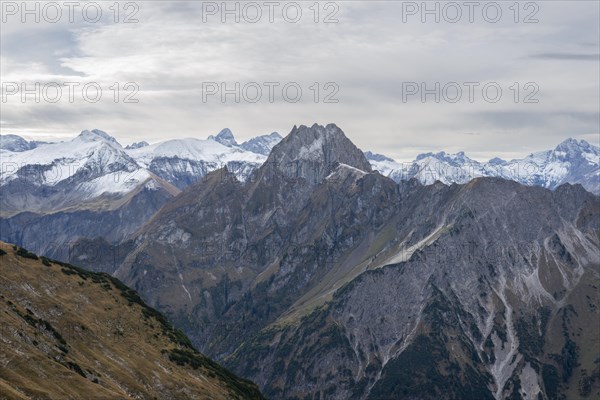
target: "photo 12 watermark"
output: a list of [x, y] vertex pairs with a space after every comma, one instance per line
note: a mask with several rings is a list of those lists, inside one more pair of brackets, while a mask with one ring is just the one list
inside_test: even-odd
[[340, 90], [338, 83], [332, 82], [314, 82], [309, 85], [304, 85], [295, 81], [281, 82], [270, 81], [272, 82], [202, 82], [202, 103], [216, 102], [225, 103], [253, 103], [264, 102], [273, 103], [277, 102], [296, 103], [307, 99], [316, 103], [339, 103], [338, 94]]
[[251, 1], [201, 1], [201, 19], [202, 23], [216, 22], [225, 23], [259, 23], [264, 22], [271, 23], [282, 22], [295, 24], [304, 21], [311, 21], [315, 23], [331, 24], [335, 24], [339, 22], [338, 16], [340, 7], [339, 2], [304, 2], [286, 1], [282, 2], [276, 1], [265, 1], [261, 2]]
[[539, 85], [535, 82], [524, 82], [526, 83], [514, 82], [509, 85], [503, 84], [493, 81], [482, 82], [471, 81], [467, 82], [402, 82], [401, 87], [402, 99], [402, 103], [407, 103], [411, 101], [419, 101], [423, 103], [431, 102], [438, 103], [456, 103], [467, 100], [470, 103], [480, 102], [491, 103], [497, 103], [502, 100], [503, 96], [508, 96], [515, 103], [537, 104], [540, 101], [538, 96], [540, 89]]
[[401, 23], [409, 23], [413, 22], [424, 23], [484, 23], [493, 24], [506, 21], [526, 24], [539, 23], [538, 15], [540, 10], [539, 2], [495, 1], [464, 1], [460, 2], [454, 1], [401, 1]]
[[47, 23], [51, 24], [62, 23], [97, 23], [104, 20], [109, 22], [130, 24], [139, 22], [138, 16], [140, 9], [140, 2], [128, 1], [59, 1], [1, 1], [0, 5], [1, 19], [2, 23], [10, 23], [14, 22], [25, 23]]
[[104, 87], [97, 82], [9, 82], [1, 82], [0, 96], [2, 103], [16, 102], [25, 103], [57, 103], [63, 101], [70, 103], [97, 103], [104, 99], [106, 101], [111, 101], [115, 103], [139, 103], [138, 94], [140, 90], [140, 85], [136, 82], [126, 82], [124, 83], [116, 82]]

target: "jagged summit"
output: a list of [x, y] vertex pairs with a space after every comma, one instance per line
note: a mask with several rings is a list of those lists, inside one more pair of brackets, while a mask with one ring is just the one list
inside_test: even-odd
[[574, 155], [579, 154], [583, 152], [587, 152], [598, 153], [598, 148], [589, 144], [586, 140], [578, 140], [571, 138], [569, 138], [558, 144], [554, 151], [559, 152], [564, 152], [568, 155]]
[[242, 149], [267, 156], [268, 156], [274, 146], [282, 140], [282, 136], [277, 132], [273, 132], [268, 135], [264, 135], [253, 138], [241, 144], [240, 146]]
[[310, 127], [303, 125], [299, 127], [294, 126], [293, 130], [278, 145], [273, 148], [270, 158], [274, 161], [271, 156], [283, 158], [293, 162], [306, 161], [313, 161], [328, 164], [332, 164], [338, 162], [354, 167], [366, 172], [371, 172], [371, 166], [363, 153], [346, 136], [342, 130], [335, 124], [330, 124], [326, 126], [315, 124]]
[[149, 146], [149, 143], [145, 141], [141, 141], [139, 142], [135, 142], [130, 145], [128, 145], [124, 148], [128, 150], [141, 148], [144, 147]]
[[207, 138], [210, 140], [213, 140], [227, 147], [238, 146], [238, 144], [232, 132], [229, 128], [225, 128], [219, 132], [216, 136], [211, 135]]
[[303, 178], [312, 183], [319, 183], [337, 167], [339, 162], [366, 172], [372, 172], [370, 164], [363, 152], [350, 141], [339, 127], [334, 124], [323, 126], [315, 123], [310, 127], [303, 125], [295, 126], [289, 134], [278, 144], [274, 147], [267, 160], [267, 165], [275, 166], [289, 178]]

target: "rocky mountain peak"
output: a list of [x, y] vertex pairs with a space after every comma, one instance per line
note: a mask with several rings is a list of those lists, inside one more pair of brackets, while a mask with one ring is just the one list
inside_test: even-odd
[[144, 147], [149, 146], [148, 142], [144, 141], [139, 141], [141, 142], [136, 142], [126, 146], [125, 149], [136, 149]]
[[309, 182], [315, 184], [319, 183], [337, 167], [338, 163], [345, 164], [365, 172], [371, 172], [372, 170], [369, 162], [362, 151], [355, 146], [346, 136], [342, 130], [334, 124], [329, 124], [325, 126], [314, 124], [310, 127], [303, 125], [294, 127], [290, 133], [278, 144], [274, 147], [267, 161], [267, 165], [274, 166], [289, 178], [303, 178]]
[[555, 148], [554, 152], [563, 152], [567, 156], [571, 157], [583, 153], [592, 153], [599, 154], [598, 147], [591, 145], [587, 141], [583, 140], [577, 140], [572, 138], [568, 138], [562, 142]]
[[211, 135], [207, 138], [210, 140], [213, 140], [227, 147], [238, 146], [238, 144], [232, 132], [229, 128], [225, 128], [219, 132], [216, 136]]

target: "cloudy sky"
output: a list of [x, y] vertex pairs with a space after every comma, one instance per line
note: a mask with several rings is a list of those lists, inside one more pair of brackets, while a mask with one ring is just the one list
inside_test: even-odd
[[[294, 124], [337, 123], [360, 148], [380, 152], [404, 162], [425, 151], [462, 151], [482, 161], [496, 155], [510, 159], [553, 147], [568, 136], [587, 140], [598, 145], [600, 130], [599, 1], [550, 1], [520, 2], [516, 8], [513, 1], [463, 3], [428, 2], [424, 10], [421, 2], [380, 1], [290, 2], [228, 2], [228, 14], [220, 2], [178, 1], [123, 1], [116, 7], [112, 1], [76, 2], [68, 9], [63, 2], [29, 2], [29, 14], [19, 2], [2, 1], [1, 48], [2, 96], [0, 121], [2, 134], [18, 134], [29, 139], [68, 139], [84, 129], [100, 128], [126, 144], [140, 140], [152, 142], [179, 137], [205, 137], [229, 126], [239, 141], [274, 131], [286, 135]], [[102, 98], [93, 103], [100, 87]], [[40, 84], [36, 103], [35, 84]]]

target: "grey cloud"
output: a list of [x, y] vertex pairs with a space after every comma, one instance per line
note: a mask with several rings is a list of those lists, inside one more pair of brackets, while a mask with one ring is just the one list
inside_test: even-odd
[[556, 121], [571, 121], [575, 124], [589, 127], [591, 129], [599, 129], [600, 112], [578, 112], [556, 111], [534, 111], [530, 112], [522, 111], [480, 111], [468, 114], [472, 119], [485, 122], [491, 125], [507, 129], [550, 125]]
[[530, 56], [530, 58], [538, 59], [561, 60], [566, 60], [589, 61], [600, 61], [600, 53], [591, 54], [587, 54], [579, 53], [581, 54], [569, 53], [540, 53], [536, 54]]
[[[582, 47], [597, 36], [598, 7], [594, 5], [543, 2], [543, 16], [538, 24], [514, 24], [510, 18], [503, 24], [421, 24], [416, 18], [411, 24], [400, 24], [399, 2], [339, 2], [339, 24], [315, 24], [309, 12], [301, 23], [223, 24], [216, 17], [204, 25], [199, 17], [200, 2], [140, 2], [139, 23], [133, 25], [104, 23], [87, 26], [22, 27], [2, 34], [2, 59], [14, 64], [37, 63], [52, 73], [72, 75], [74, 70], [87, 77], [101, 76], [103, 83], [134, 81], [140, 84], [139, 104], [134, 106], [101, 101], [94, 105], [3, 104], [3, 121], [2, 131], [76, 132], [91, 125], [110, 132], [122, 142], [149, 141], [188, 136], [205, 137], [228, 125], [240, 140], [271, 131], [288, 132], [292, 125], [335, 122], [362, 148], [400, 158], [412, 158], [418, 152], [445, 150], [502, 154], [507, 137], [523, 143], [523, 147], [543, 149], [549, 135], [557, 143], [565, 137], [598, 132], [598, 107], [597, 45]], [[422, 104], [417, 96], [407, 104], [402, 103], [402, 82], [437, 82], [500, 81], [510, 101], [509, 87], [515, 80], [522, 83], [539, 79], [541, 103], [527, 108], [522, 104]], [[299, 81], [305, 91], [302, 102], [292, 104], [279, 101], [275, 103], [203, 103], [200, 90], [204, 81], [229, 82]], [[313, 82], [338, 82], [340, 104], [313, 103], [308, 88]], [[587, 61], [570, 63], [565, 69], [558, 60]], [[28, 72], [15, 67], [16, 74]]]

